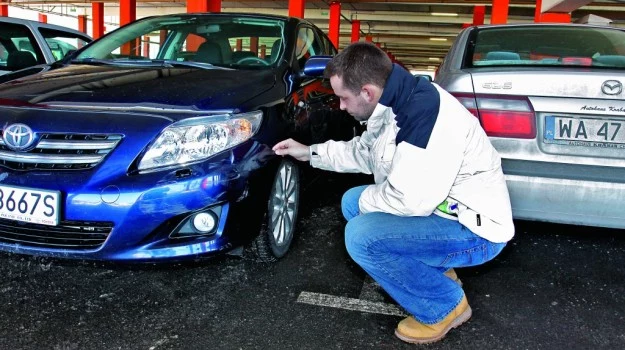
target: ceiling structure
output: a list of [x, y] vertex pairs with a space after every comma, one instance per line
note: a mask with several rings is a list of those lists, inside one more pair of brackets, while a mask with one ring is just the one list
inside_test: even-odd
[[[416, 70], [433, 70], [445, 55], [464, 23], [472, 23], [474, 7], [478, 5], [486, 5], [485, 23], [489, 24], [492, 1], [424, 0], [341, 0], [340, 49], [350, 43], [351, 33], [351, 20], [358, 19], [361, 23], [361, 41], [368, 34], [385, 49], [391, 53], [408, 68]], [[36, 10], [46, 13], [64, 14], [74, 16], [81, 14], [91, 15], [91, 0], [57, 0], [53, 1], [31, 0], [9, 0], [10, 5]], [[571, 17], [573, 22], [591, 14], [610, 19], [613, 26], [625, 27], [625, 1], [604, 1], [595, 1], [572, 12]], [[278, 0], [250, 0], [236, 1], [222, 0], [222, 12], [270, 13], [270, 14], [288, 15], [288, 1]], [[186, 12], [186, 0], [137, 0], [137, 18], [153, 15]], [[329, 5], [332, 0], [307, 0], [304, 17], [315, 24], [327, 33], [329, 25]], [[536, 0], [509, 0], [508, 23], [526, 23], [534, 21]], [[105, 20], [109, 20], [111, 25], [115, 24], [115, 17], [119, 15], [119, 0], [101, 0], [105, 7]]]

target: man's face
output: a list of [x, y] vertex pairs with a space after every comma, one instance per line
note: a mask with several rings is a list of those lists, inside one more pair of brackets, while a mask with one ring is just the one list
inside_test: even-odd
[[340, 100], [340, 106], [341, 110], [345, 110], [357, 120], [360, 121], [366, 121], [371, 116], [377, 104], [377, 102], [370, 101], [367, 97], [367, 93], [362, 90], [358, 94], [354, 94], [351, 90], [344, 88], [342, 78], [339, 78], [336, 74], [330, 78], [331, 85], [335, 93]]

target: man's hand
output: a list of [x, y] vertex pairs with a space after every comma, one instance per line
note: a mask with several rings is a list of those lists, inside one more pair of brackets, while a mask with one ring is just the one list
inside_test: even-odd
[[278, 143], [273, 147], [273, 151], [278, 155], [284, 156], [287, 155], [291, 156], [296, 159], [302, 161], [310, 161], [310, 153], [309, 146], [304, 145], [295, 141], [292, 139], [288, 139]]

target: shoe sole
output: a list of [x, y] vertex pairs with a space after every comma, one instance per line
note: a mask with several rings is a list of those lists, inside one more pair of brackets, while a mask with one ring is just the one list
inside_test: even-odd
[[416, 344], [423, 344], [432, 343], [441, 340], [452, 329], [458, 327], [470, 319], [472, 315], [472, 310], [469, 305], [468, 308], [448, 325], [440, 334], [434, 337], [428, 338], [416, 338], [407, 336], [402, 334], [396, 329], [395, 331], [395, 335], [404, 342]]

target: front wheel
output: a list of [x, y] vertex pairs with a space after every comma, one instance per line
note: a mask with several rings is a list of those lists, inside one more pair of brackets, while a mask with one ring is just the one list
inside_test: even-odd
[[257, 260], [265, 262], [274, 262], [285, 255], [288, 251], [293, 240], [299, 206], [300, 184], [300, 176], [298, 166], [292, 161], [288, 159], [283, 159], [280, 164], [275, 175], [269, 197], [267, 210], [260, 233], [257, 238], [253, 241], [250, 247]]

